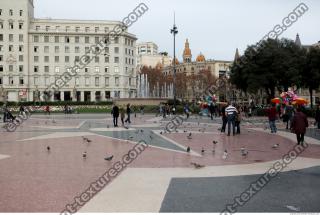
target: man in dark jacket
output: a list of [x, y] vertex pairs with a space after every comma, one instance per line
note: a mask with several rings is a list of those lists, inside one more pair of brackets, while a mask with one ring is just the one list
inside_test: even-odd
[[320, 129], [320, 105], [318, 105], [315, 116], [315, 120], [317, 125], [317, 128]]
[[118, 127], [118, 123], [119, 113], [119, 109], [117, 105], [114, 105], [112, 111], [113, 119], [114, 127]]
[[306, 132], [306, 128], [308, 127], [308, 122], [307, 117], [303, 112], [302, 114], [301, 109], [302, 108], [298, 107], [296, 112], [292, 120], [291, 127], [292, 132], [293, 132], [296, 134], [297, 138], [297, 144], [300, 145], [300, 144], [303, 145], [304, 141], [304, 136]]
[[127, 104], [127, 112], [126, 110], [127, 114], [127, 120], [126, 118], [125, 122], [130, 123], [131, 123], [130, 117], [131, 113], [131, 109], [130, 104]]

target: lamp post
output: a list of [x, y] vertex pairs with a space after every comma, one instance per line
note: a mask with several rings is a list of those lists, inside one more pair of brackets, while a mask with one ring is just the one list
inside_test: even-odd
[[175, 40], [176, 34], [178, 34], [177, 26], [175, 24], [175, 17], [174, 19], [174, 24], [172, 29], [171, 30], [171, 34], [173, 34], [174, 44], [174, 51], [173, 49], [174, 53], [173, 65], [174, 81], [174, 85], [173, 89], [174, 97], [174, 107], [176, 111], [176, 60], [175, 45]]

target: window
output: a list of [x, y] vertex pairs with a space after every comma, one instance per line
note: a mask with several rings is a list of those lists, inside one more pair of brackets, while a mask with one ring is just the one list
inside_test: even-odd
[[86, 77], [85, 80], [85, 85], [87, 85], [87, 87], [90, 83], [90, 81], [89, 77]]
[[55, 56], [55, 63], [59, 63], [59, 56]]
[[70, 53], [70, 49], [67, 45], [65, 48], [65, 53]]
[[50, 36], [44, 36], [44, 41], [45, 43], [49, 43], [50, 38], [48, 37]]
[[0, 9], [0, 17], [2, 14], [2, 9]]
[[38, 66], [34, 66], [34, 71], [36, 74], [39, 70]]
[[109, 67], [105, 67], [105, 73], [108, 73], [109, 71]]
[[3, 48], [2, 44], [1, 46], [0, 44], [0, 52], [2, 52]]
[[85, 52], [86, 54], [90, 53], [90, 47], [85, 47]]
[[85, 43], [90, 43], [90, 37], [85, 37]]
[[75, 47], [75, 53], [80, 53], [80, 47]]
[[50, 26], [46, 26], [45, 30], [48, 32], [50, 30]]
[[55, 46], [55, 53], [59, 53], [59, 46]]
[[75, 39], [75, 43], [79, 43], [80, 39], [79, 36], [76, 36]]
[[23, 52], [23, 45], [19, 45], [19, 52]]
[[116, 37], [114, 39], [115, 44], [118, 44], [119, 43], [119, 39], [120, 38]]
[[34, 56], [34, 62], [39, 62], [39, 56]]
[[75, 62], [79, 62], [79, 56], [75, 56]]
[[9, 42], [13, 42], [13, 34], [9, 34]]
[[114, 50], [114, 51], [117, 55], [119, 52], [119, 47], [115, 47]]
[[13, 72], [13, 65], [9, 65], [9, 71], [12, 72]]
[[13, 52], [13, 45], [9, 45], [9, 52]]
[[70, 29], [70, 26], [66, 26], [66, 31], [67, 33]]
[[19, 65], [19, 72], [23, 72], [23, 65]]
[[89, 32], [90, 31], [90, 27], [86, 27], [85, 30], [85, 32]]
[[109, 47], [105, 47], [105, 53], [109, 53]]
[[100, 83], [99, 84], [100, 80], [99, 82], [99, 77], [95, 77], [95, 86], [97, 86], [98, 87]]
[[60, 72], [60, 68], [59, 67], [55, 67], [55, 73], [59, 73]]
[[12, 29], [10, 30], [14, 29], [14, 25], [11, 21], [9, 24], [9, 29]]
[[23, 23], [19, 23], [19, 28], [20, 30], [23, 29]]
[[34, 36], [33, 38], [33, 42], [39, 42], [39, 36]]
[[34, 53], [37, 53], [39, 48], [38, 46], [34, 46]]
[[59, 32], [60, 30], [60, 26], [56, 26], [56, 32]]
[[105, 57], [105, 63], [109, 63], [109, 57]]
[[36, 31], [39, 31], [40, 27], [41, 26], [36, 26]]
[[24, 81], [23, 77], [20, 77], [19, 80], [19, 85], [24, 85]]
[[107, 27], [105, 27], [105, 33], [109, 32], [109, 28]]
[[49, 77], [45, 77], [45, 86], [47, 86], [51, 83], [49, 81]]
[[99, 37], [95, 37], [95, 43], [99, 43]]
[[23, 16], [23, 10], [20, 10], [19, 13], [20, 16]]
[[0, 72], [3, 72], [3, 65], [0, 65]]
[[95, 67], [95, 72], [98, 73], [100, 72], [100, 68], [99, 67]]
[[[0, 85], [4, 84], [3, 83], [3, 80], [1, 76], [0, 78]], [[0, 72], [1, 72], [1, 71], [0, 70]]]
[[114, 72], [117, 73], [119, 72], [119, 68], [118, 67], [114, 67]]
[[70, 39], [67, 35], [65, 38], [65, 43], [70, 43]]
[[44, 62], [48, 63], [49, 61], [49, 56], [45, 56], [44, 58]]
[[79, 78], [80, 77], [77, 77], [75, 78], [76, 86], [79, 86], [80, 83]]
[[0, 29], [3, 29], [3, 22], [0, 22]]
[[55, 43], [59, 43], [59, 36], [55, 36]]
[[95, 56], [95, 63], [99, 63], [99, 56]]
[[115, 85], [118, 86], [119, 86], [119, 77], [115, 77]]
[[3, 60], [3, 55], [0, 55], [0, 62], [4, 61]]
[[13, 77], [9, 77], [9, 85], [13, 85], [14, 84]]
[[0, 34], [0, 42], [4, 41], [3, 40], [3, 34]]
[[96, 33], [99, 32], [99, 27], [95, 27], [95, 31]]
[[9, 15], [12, 16], [13, 16], [13, 10], [11, 8], [9, 11]]
[[23, 55], [19, 55], [19, 62], [23, 62]]
[[89, 72], [89, 68], [87, 66], [85, 69], [85, 73], [88, 73]]
[[65, 56], [65, 63], [69, 63], [70, 60], [69, 56]]
[[44, 53], [49, 53], [49, 46], [45, 46], [44, 49]]
[[76, 27], [75, 30], [77, 32], [81, 31], [80, 30], [80, 27]]
[[44, 69], [44, 70], [47, 74], [49, 71], [49, 66], [45, 66]]
[[23, 34], [19, 34], [19, 42], [23, 42]]
[[109, 77], [105, 77], [105, 86], [109, 86]]
[[114, 63], [119, 63], [119, 57], [115, 57], [114, 59]]

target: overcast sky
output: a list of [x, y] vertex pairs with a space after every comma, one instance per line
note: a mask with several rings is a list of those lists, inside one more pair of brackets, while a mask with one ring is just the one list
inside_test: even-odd
[[35, 0], [35, 18], [41, 18], [78, 19], [101, 20], [121, 20], [125, 17], [138, 5], [143, 2], [150, 8], [129, 30], [129, 32], [136, 34], [139, 41], [153, 41], [158, 45], [160, 51], [167, 51], [171, 56], [173, 52], [173, 39], [170, 33], [173, 23], [173, 13], [175, 10], [176, 16], [176, 22], [179, 32], [177, 36], [177, 57], [181, 60], [185, 39], [189, 38], [190, 46], [194, 58], [201, 52], [205, 55], [207, 59], [226, 60], [233, 60], [236, 47], [242, 53], [248, 45], [256, 43], [277, 24], [281, 24], [282, 20], [303, 1], [310, 9], [280, 36], [295, 39], [296, 34], [299, 32], [302, 44], [313, 44], [320, 40], [320, 29], [319, 25], [320, 17], [320, 1], [316, 0], [306, 0], [302, 1], [288, 0], [196, 0], [125, 0]]

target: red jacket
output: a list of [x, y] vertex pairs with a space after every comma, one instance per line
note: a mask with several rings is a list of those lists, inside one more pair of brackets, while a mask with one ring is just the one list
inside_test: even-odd
[[300, 112], [296, 112], [293, 118], [291, 126], [293, 132], [296, 133], [302, 134], [306, 133], [306, 129], [308, 126], [308, 122], [307, 117], [304, 113]]
[[273, 121], [277, 119], [277, 111], [275, 107], [271, 107], [271, 108], [267, 110], [267, 114], [270, 121]]

